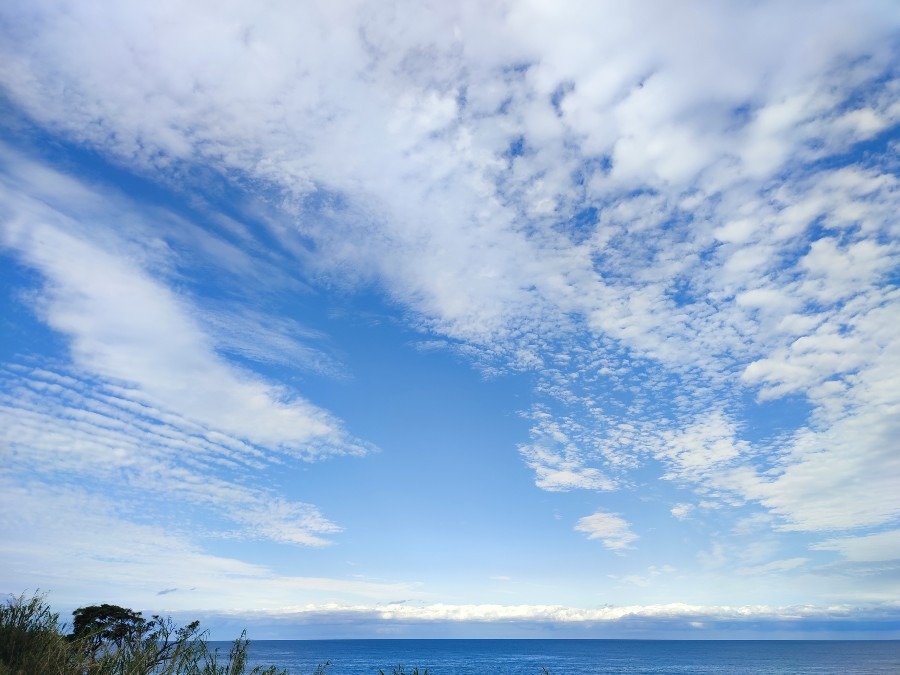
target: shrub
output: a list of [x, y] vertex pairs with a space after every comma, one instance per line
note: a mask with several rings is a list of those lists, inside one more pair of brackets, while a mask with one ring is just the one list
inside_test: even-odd
[[61, 632], [58, 615], [52, 611], [45, 601], [45, 596], [37, 592], [29, 598], [24, 594], [9, 599], [0, 609], [0, 675], [32, 675], [39, 673], [50, 675], [66, 675], [83, 672], [83, 661]]
[[179, 628], [170, 620], [155, 615], [149, 622], [138, 612], [112, 605], [90, 606], [76, 609], [73, 634], [66, 636], [57, 614], [52, 612], [43, 595], [36, 593], [28, 599], [24, 594], [9, 599], [0, 609], [0, 675], [288, 675], [274, 666], [258, 666], [247, 672], [247, 655], [249, 643], [244, 632], [235, 640], [227, 656], [209, 648], [207, 631], [201, 631], [197, 621]]

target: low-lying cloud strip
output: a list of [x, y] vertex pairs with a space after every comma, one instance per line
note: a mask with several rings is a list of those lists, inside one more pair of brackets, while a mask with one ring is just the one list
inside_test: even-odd
[[388, 622], [464, 622], [482, 623], [503, 622], [584, 623], [601, 623], [640, 619], [661, 619], [677, 621], [738, 621], [742, 622], [765, 621], [845, 620], [849, 619], [893, 621], [900, 617], [900, 603], [894, 602], [866, 606], [836, 605], [827, 607], [815, 606], [799, 606], [783, 607], [764, 605], [738, 606], [710, 606], [675, 603], [651, 605], [635, 605], [589, 609], [547, 605], [460, 605], [438, 604], [418, 606], [405, 603], [386, 606], [358, 605], [354, 606], [326, 605], [321, 606], [285, 607], [271, 611], [241, 613], [251, 620], [265, 619], [303, 622], [321, 620], [374, 620]]

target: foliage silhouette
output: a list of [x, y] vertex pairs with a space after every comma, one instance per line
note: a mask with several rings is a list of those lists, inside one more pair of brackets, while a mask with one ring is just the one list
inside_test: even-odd
[[[75, 610], [72, 634], [66, 635], [57, 613], [52, 612], [43, 594], [37, 593], [28, 598], [25, 594], [10, 597], [0, 609], [0, 675], [287, 675], [287, 671], [271, 666], [257, 666], [248, 671], [247, 658], [249, 642], [244, 631], [234, 642], [227, 656], [209, 647], [207, 631], [201, 631], [197, 620], [179, 628], [169, 619], [155, 615], [148, 622], [139, 612], [113, 605], [93, 605]], [[324, 666], [320, 666], [317, 675], [324, 675]]]

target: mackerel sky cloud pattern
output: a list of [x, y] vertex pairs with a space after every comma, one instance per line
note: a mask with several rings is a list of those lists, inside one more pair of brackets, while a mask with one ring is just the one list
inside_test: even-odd
[[[496, 605], [548, 625], [607, 607], [685, 607], [685, 623], [738, 613], [820, 617], [824, 607], [849, 607], [842, 620], [877, 616], [896, 632], [900, 582], [900, 359], [899, 8], [895, 2], [658, 2], [567, 4], [532, 1], [423, 3], [36, 2], [0, 7], [0, 252], [4, 293], [1, 397], [4, 589], [47, 588], [75, 607], [110, 577], [122, 603], [185, 612], [336, 612], [365, 632], [392, 619], [372, 608], [402, 599], [411, 625], [447, 605], [442, 621], [479, 624], [510, 615], [464, 609]], [[64, 536], [59, 513], [77, 503], [85, 516], [84, 540]], [[155, 578], [151, 550], [162, 560], [191, 559]], [[76, 552], [77, 565], [67, 581], [61, 565]]]

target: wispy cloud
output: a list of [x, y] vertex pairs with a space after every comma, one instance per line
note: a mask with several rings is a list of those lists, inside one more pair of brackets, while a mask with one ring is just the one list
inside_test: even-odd
[[600, 539], [606, 548], [616, 551], [629, 548], [631, 543], [640, 538], [631, 531], [629, 523], [617, 515], [608, 513], [598, 512], [580, 519], [574, 528], [578, 531], [586, 533], [589, 539]]
[[144, 404], [133, 390], [118, 388], [99, 380], [12, 365], [3, 372], [12, 390], [0, 396], [0, 417], [3, 421], [2, 442], [10, 454], [4, 473], [72, 479], [76, 477], [106, 485], [106, 489], [130, 492], [155, 509], [170, 499], [214, 510], [241, 527], [242, 536], [268, 538], [284, 542], [320, 545], [326, 543], [322, 536], [340, 530], [312, 505], [287, 501], [271, 490], [249, 486], [239, 479], [243, 473], [257, 471], [277, 459], [264, 450], [233, 437], [203, 427], [176, 414], [155, 409]]
[[338, 424], [323, 411], [297, 397], [227, 363], [216, 357], [214, 343], [190, 317], [185, 301], [157, 283], [141, 269], [87, 241], [81, 240], [55, 227], [32, 221], [5, 227], [5, 243], [42, 274], [48, 281], [36, 299], [36, 309], [49, 325], [69, 337], [75, 363], [89, 372], [134, 386], [134, 397], [154, 406], [176, 411], [205, 427], [307, 458], [331, 452], [363, 451], [344, 438]]
[[[156, 493], [224, 513], [246, 535], [299, 544], [324, 545], [323, 536], [340, 530], [311, 505], [285, 499], [267, 489], [248, 486], [239, 474], [284, 461], [319, 459], [334, 454], [365, 454], [371, 446], [350, 436], [337, 419], [281, 385], [272, 383], [220, 356], [220, 351], [234, 349], [240, 333], [264, 322], [260, 313], [223, 325], [194, 319], [198, 314], [189, 296], [175, 291], [152, 273], [161, 254], [150, 260], [128, 254], [141, 227], [116, 235], [103, 221], [120, 215], [121, 195], [105, 196], [84, 185], [6, 152], [7, 165], [22, 168], [22, 173], [4, 175], [5, 216], [1, 231], [4, 248], [39, 274], [40, 284], [21, 297], [38, 316], [67, 339], [73, 366], [34, 363], [34, 357], [4, 366], [7, 388], [0, 396], [4, 446], [14, 453], [5, 470], [52, 475], [84, 476], [135, 490], [152, 502]], [[282, 320], [257, 333], [257, 347], [266, 342], [269, 358], [292, 358], [304, 349], [299, 339], [307, 337], [291, 322]], [[68, 194], [70, 214], [54, 209], [47, 201], [63, 201]], [[46, 199], [39, 193], [50, 190], [55, 185], [58, 193]], [[86, 223], [86, 214], [102, 220]]]
[[[241, 330], [250, 330], [245, 321], [237, 324], [223, 340], [223, 345], [217, 344], [217, 331], [208, 332], [192, 317], [198, 314], [187, 295], [174, 292], [166, 283], [161, 283], [128, 253], [131, 241], [116, 236], [106, 223], [80, 223], [75, 214], [62, 213], [28, 195], [39, 190], [31, 183], [27, 192], [13, 191], [7, 182], [5, 197], [9, 211], [3, 227], [3, 244], [40, 273], [46, 282], [32, 298], [33, 309], [52, 327], [70, 339], [72, 359], [80, 368], [131, 387], [150, 405], [174, 411], [210, 429], [309, 458], [333, 452], [363, 453], [366, 448], [344, 434], [336, 420], [290, 391], [271, 384], [217, 356], [217, 348], [234, 348]], [[282, 330], [261, 332], [260, 339], [267, 341], [269, 358], [291, 358], [301, 347]], [[44, 171], [36, 178], [49, 178], [56, 185], [69, 183], [70, 191], [79, 190], [82, 201], [101, 202], [103, 197], [63, 176]], [[108, 219], [118, 213], [89, 214]], [[259, 324], [263, 318], [257, 314], [253, 322]], [[286, 329], [291, 322], [280, 321]]]
[[900, 530], [891, 530], [857, 537], [834, 538], [813, 544], [812, 549], [838, 551], [848, 560], [852, 562], [878, 562], [894, 560], [900, 560]]
[[[319, 544], [338, 528], [314, 507], [235, 480], [235, 468], [369, 452], [341, 421], [301, 393], [263, 373], [289, 364], [326, 377], [347, 375], [323, 335], [267, 310], [268, 286], [308, 293], [307, 282], [342, 291], [376, 288], [422, 336], [421, 345], [454, 350], [490, 376], [525, 372], [534, 386], [521, 408], [531, 427], [517, 449], [540, 491], [624, 491], [664, 478], [666, 497], [648, 489], [685, 528], [731, 509], [737, 519], [753, 511], [767, 533], [826, 533], [812, 555], [882, 556], [891, 538], [870, 528], [894, 528], [900, 514], [898, 396], [900, 326], [897, 134], [900, 110], [896, 72], [900, 15], [893, 2], [705, 3], [689, 11], [662, 1], [555, 6], [516, 1], [385, 8], [360, 0], [334, 6], [285, 4], [264, 13], [251, 4], [35, 2], [0, 7], [0, 82], [13, 119], [76, 144], [214, 210], [204, 199], [224, 186], [258, 206], [258, 229], [220, 213], [203, 229], [157, 206], [136, 217], [130, 200], [4, 151], [2, 243], [7, 254], [36, 274], [25, 302], [68, 345], [72, 363], [37, 363], [27, 355], [5, 368], [13, 387], [2, 398], [18, 468], [128, 474], [137, 490], [155, 481], [268, 540]], [[577, 530], [619, 552], [637, 540], [635, 518], [617, 505], [578, 520]], [[194, 253], [219, 274], [238, 303], [194, 295], [187, 270]], [[760, 573], [800, 570], [806, 554], [772, 552], [740, 565]], [[707, 562], [724, 565], [727, 550], [710, 547]]]
[[[419, 598], [420, 593], [415, 584], [367, 581], [282, 574], [267, 566], [205, 552], [194, 527], [186, 528], [174, 518], [159, 518], [149, 508], [125, 510], [110, 490], [106, 495], [74, 485], [47, 486], [38, 480], [23, 481], [1, 476], [3, 513], [17, 513], [16, 522], [5, 524], [0, 552], [5, 560], [15, 560], [15, 569], [7, 571], [12, 580], [42, 578], [53, 584], [53, 593], [60, 603], [73, 607], [98, 600], [86, 595], [104, 587], [108, 593], [126, 593], [131, 603], [159, 611], [158, 588], [182, 587], [186, 592], [166, 593], [166, 607], [172, 611], [205, 608], [224, 609], [237, 606], [260, 608], [294, 602], [350, 602], [367, 596], [373, 603], [401, 595]], [[153, 503], [144, 498], [140, 504], [147, 508]]]

